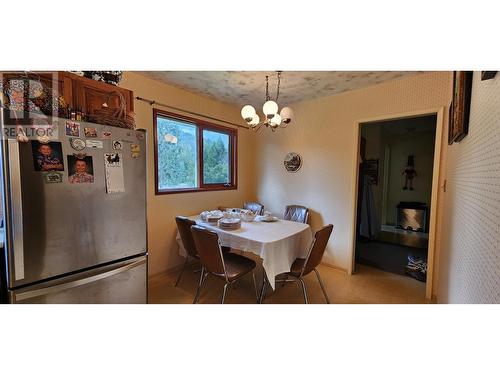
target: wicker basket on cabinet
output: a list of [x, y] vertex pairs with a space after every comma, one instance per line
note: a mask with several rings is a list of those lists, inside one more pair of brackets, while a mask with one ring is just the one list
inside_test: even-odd
[[[118, 91], [113, 91], [108, 94], [104, 105], [99, 109], [93, 110], [88, 116], [89, 120], [96, 123], [113, 126], [130, 129], [135, 129], [136, 126], [134, 118], [131, 115], [127, 114], [126, 108], [126, 104], [125, 99], [122, 93]], [[119, 104], [118, 108], [109, 108], [107, 105], [112, 97], [117, 96]]]

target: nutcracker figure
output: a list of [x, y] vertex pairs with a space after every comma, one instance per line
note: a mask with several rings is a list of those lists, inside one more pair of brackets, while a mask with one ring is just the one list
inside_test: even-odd
[[417, 173], [414, 168], [414, 155], [409, 155], [407, 165], [404, 170], [402, 174], [405, 175], [405, 184], [403, 188], [403, 190], [414, 190], [413, 185], [413, 180], [417, 175]]

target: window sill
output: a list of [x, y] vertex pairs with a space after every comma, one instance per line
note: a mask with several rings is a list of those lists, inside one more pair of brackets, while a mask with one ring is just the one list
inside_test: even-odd
[[208, 187], [198, 188], [183, 189], [161, 190], [157, 190], [155, 191], [155, 195], [160, 195], [177, 194], [186, 193], [203, 192], [218, 191], [233, 190], [237, 190], [237, 186], [233, 185], [225, 187], [225, 186]]

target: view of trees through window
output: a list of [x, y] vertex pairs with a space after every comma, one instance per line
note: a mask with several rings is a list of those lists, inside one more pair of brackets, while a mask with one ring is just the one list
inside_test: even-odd
[[198, 174], [197, 167], [197, 126], [189, 123], [163, 117], [157, 117], [157, 129], [158, 151], [157, 155], [158, 175], [158, 190], [192, 188], [197, 187], [197, 178]]
[[223, 133], [205, 130], [203, 132], [203, 176], [205, 184], [216, 183], [229, 183], [229, 136]]
[[[232, 155], [231, 138], [233, 133], [194, 123], [175, 118], [157, 115], [156, 119], [157, 157], [157, 191], [178, 190], [182, 189], [193, 190], [232, 183]], [[199, 168], [203, 168], [202, 175], [202, 181], [198, 181]], [[203, 161], [198, 160], [199, 147], [202, 147], [201, 153]]]

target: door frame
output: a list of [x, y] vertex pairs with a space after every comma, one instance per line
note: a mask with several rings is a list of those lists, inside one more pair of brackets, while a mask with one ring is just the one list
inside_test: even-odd
[[359, 120], [355, 122], [355, 138], [356, 144], [354, 149], [351, 184], [352, 184], [351, 209], [352, 215], [350, 243], [351, 253], [351, 260], [348, 271], [349, 275], [354, 273], [355, 263], [356, 234], [358, 185], [359, 177], [359, 170], [361, 127], [362, 125], [384, 121], [393, 120], [430, 115], [436, 115], [436, 134], [435, 139], [433, 168], [430, 213], [427, 270], [426, 293], [426, 299], [433, 299], [434, 276], [436, 260], [436, 236], [438, 228], [438, 202], [440, 187], [442, 144], [445, 126], [445, 106], [407, 112], [383, 115]]

